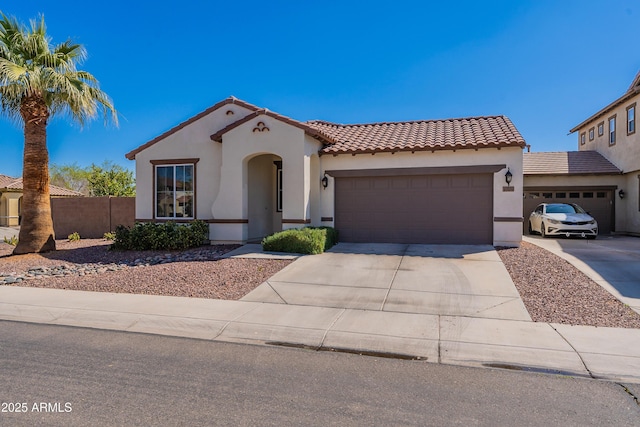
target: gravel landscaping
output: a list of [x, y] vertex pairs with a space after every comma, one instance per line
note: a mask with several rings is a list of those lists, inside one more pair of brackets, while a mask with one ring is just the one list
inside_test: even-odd
[[519, 248], [498, 248], [498, 252], [511, 276], [532, 319], [538, 322], [549, 322], [576, 325], [586, 325], [602, 327], [640, 328], [640, 315], [618, 300], [565, 260], [533, 244], [523, 242]]
[[[100, 239], [84, 239], [76, 242], [57, 241], [58, 250], [52, 253], [10, 256], [13, 246], [0, 242], [0, 284], [18, 286], [192, 297], [238, 300], [291, 262], [287, 260], [245, 259], [221, 259], [222, 255], [238, 246], [234, 245], [207, 246], [183, 251], [108, 251], [111, 242]], [[523, 242], [520, 248], [498, 248], [498, 252], [513, 280], [533, 321], [606, 327], [640, 328], [640, 316], [611, 295], [568, 262], [537, 246]]]
[[84, 239], [76, 242], [61, 240], [56, 242], [58, 250], [52, 253], [9, 256], [14, 247], [0, 242], [0, 284], [20, 286], [110, 292], [238, 300], [291, 262], [287, 260], [221, 259], [222, 255], [239, 246], [235, 245], [206, 246], [178, 252], [160, 251], [108, 251], [111, 242], [100, 239]]

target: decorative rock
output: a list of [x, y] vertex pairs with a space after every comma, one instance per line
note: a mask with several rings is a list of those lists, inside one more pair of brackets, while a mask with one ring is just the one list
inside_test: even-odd
[[175, 262], [196, 261], [214, 261], [219, 259], [223, 252], [213, 251], [209, 249], [198, 250], [179, 253], [166, 253], [162, 255], [143, 257], [145, 258], [137, 258], [131, 261], [121, 261], [117, 263], [110, 263], [106, 264], [98, 263], [72, 264], [63, 264], [51, 267], [33, 267], [20, 274], [16, 272], [0, 272], [0, 285], [15, 284], [23, 281], [36, 279], [40, 280], [52, 277], [80, 276], [102, 274], [131, 268], [146, 267], [153, 265], [166, 264]]

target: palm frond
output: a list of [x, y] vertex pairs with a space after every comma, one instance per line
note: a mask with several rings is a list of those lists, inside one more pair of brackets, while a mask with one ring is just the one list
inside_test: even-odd
[[118, 121], [117, 113], [110, 98], [99, 87], [98, 81], [92, 74], [76, 68], [86, 59], [86, 51], [84, 47], [69, 40], [54, 46], [47, 35], [44, 15], [30, 21], [30, 27], [23, 26], [15, 19], [0, 12], [0, 105], [3, 115], [10, 118], [18, 116], [21, 103], [28, 98], [33, 97], [43, 100], [51, 116], [61, 115], [68, 117], [82, 125], [100, 114], [117, 125]]

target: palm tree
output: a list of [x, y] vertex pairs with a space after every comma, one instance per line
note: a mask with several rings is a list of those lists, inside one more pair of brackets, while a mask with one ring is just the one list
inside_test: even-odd
[[65, 116], [82, 125], [102, 112], [106, 121], [110, 117], [117, 126], [117, 113], [107, 95], [99, 89], [99, 83], [90, 73], [76, 69], [86, 57], [86, 51], [82, 45], [75, 44], [70, 40], [54, 46], [47, 34], [43, 15], [37, 20], [30, 20], [30, 28], [0, 11], [0, 108], [3, 115], [24, 127], [23, 189], [22, 218], [18, 244], [13, 253], [20, 254], [55, 250], [55, 239], [50, 205], [47, 137], [47, 125], [50, 118], [57, 116]]

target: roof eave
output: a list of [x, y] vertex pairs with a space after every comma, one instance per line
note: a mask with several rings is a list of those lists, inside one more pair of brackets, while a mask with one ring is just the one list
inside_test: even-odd
[[232, 104], [238, 105], [253, 111], [259, 110], [259, 107], [238, 99], [232, 96], [221, 101], [172, 128], [155, 138], [127, 153], [125, 156], [128, 160], [135, 160], [135, 155], [158, 142], [175, 133], [190, 124], [209, 114], [225, 105]]
[[261, 115], [266, 115], [272, 118], [301, 129], [307, 134], [316, 139], [331, 144], [335, 143], [336, 141], [319, 131], [308, 125], [303, 123], [271, 111], [267, 109], [260, 109], [234, 122], [210, 136], [210, 140], [222, 143], [223, 136], [230, 131], [255, 118]]
[[518, 142], [514, 142], [513, 144], [496, 144], [492, 145], [486, 144], [479, 145], [443, 146], [408, 147], [373, 149], [353, 150], [327, 151], [326, 148], [330, 148], [331, 145], [319, 151], [319, 155], [329, 155], [352, 154], [352, 155], [359, 154], [394, 153], [399, 152], [418, 152], [429, 151], [433, 152], [438, 151], [452, 151], [473, 149], [475, 150], [493, 148], [497, 149], [508, 148], [522, 148], [526, 147], [526, 143], [523, 141], [522, 143]]
[[640, 93], [640, 87], [630, 88], [630, 90], [620, 97], [582, 122], [578, 125], [573, 128], [569, 131], [570, 134], [577, 131], [589, 123], [603, 116], [612, 110], [616, 107], [630, 98]]
[[523, 176], [602, 176], [619, 175], [623, 175], [623, 171], [615, 172], [601, 172], [579, 173], [573, 173], [569, 172], [565, 173], [551, 172], [553, 173], [542, 173], [538, 172], [532, 173], [523, 172]]

